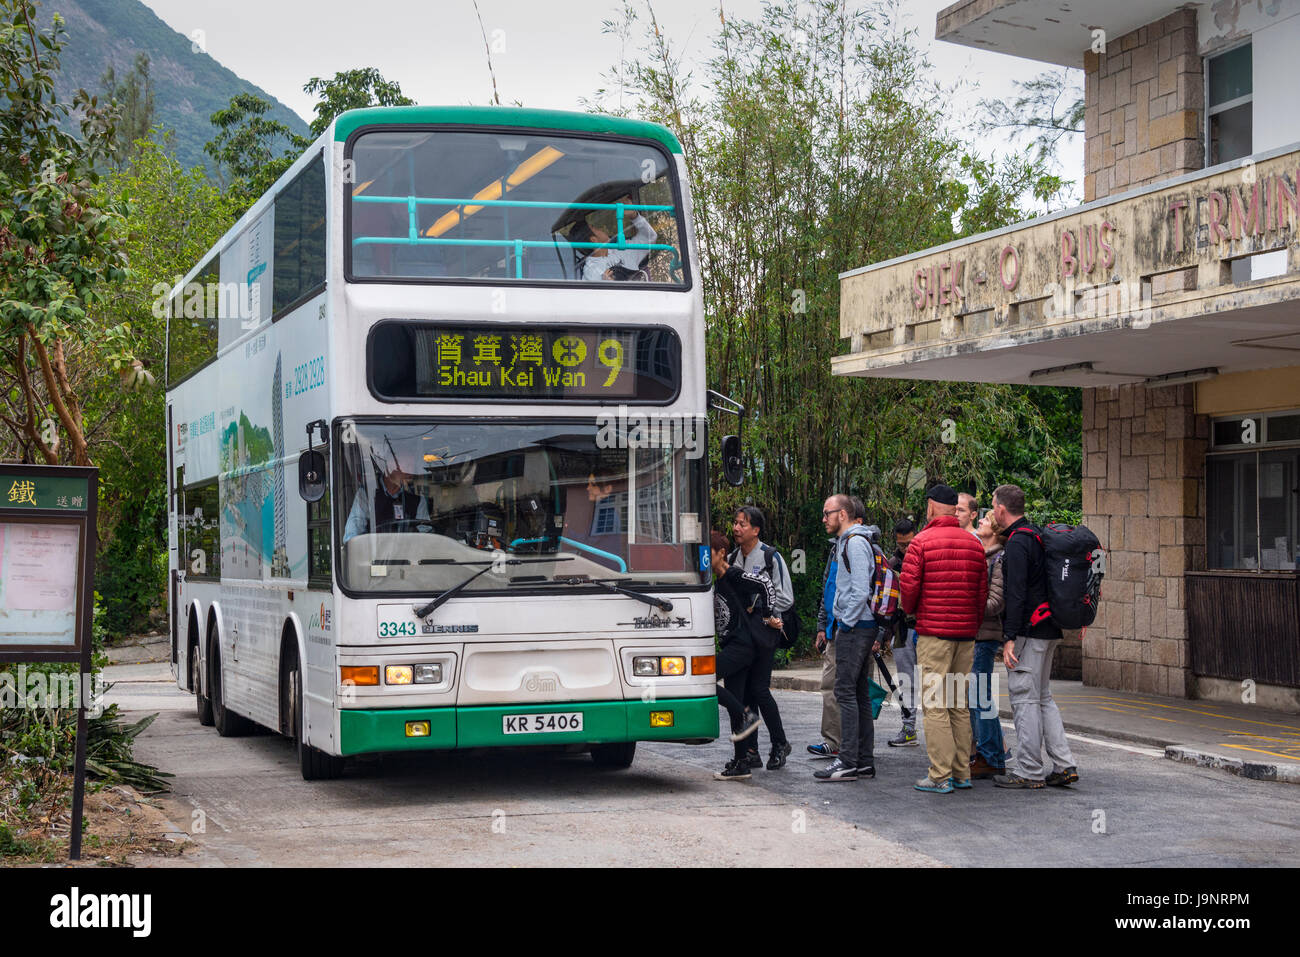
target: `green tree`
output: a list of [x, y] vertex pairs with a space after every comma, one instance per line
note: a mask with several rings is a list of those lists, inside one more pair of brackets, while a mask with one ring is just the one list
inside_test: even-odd
[[94, 353], [100, 370], [130, 362], [122, 327], [99, 327], [87, 316], [126, 275], [123, 242], [124, 207], [97, 196], [98, 166], [110, 155], [115, 134], [114, 114], [81, 89], [71, 104], [80, 117], [80, 136], [67, 132], [62, 125], [69, 117], [69, 108], [57, 102], [53, 90], [64, 32], [57, 16], [48, 31], [36, 32], [34, 5], [28, 0], [5, 0], [0, 7], [0, 72], [6, 92], [0, 107], [0, 227], [0, 375], [4, 376], [6, 410], [2, 417], [24, 461], [91, 463], [84, 427], [82, 398], [70, 367], [83, 355]]
[[270, 118], [271, 104], [254, 94], [241, 93], [234, 96], [227, 107], [212, 114], [211, 121], [216, 130], [214, 138], [205, 145], [205, 150], [216, 162], [218, 179], [228, 192], [242, 200], [244, 209], [249, 206], [275, 182], [309, 144], [308, 140], [293, 133], [285, 124]]
[[[1009, 160], [983, 156], [953, 133], [941, 108], [949, 93], [937, 85], [912, 33], [898, 31], [883, 14], [852, 9], [837, 0], [775, 0], [753, 21], [723, 19], [700, 84], [686, 71], [649, 6], [639, 55], [617, 68], [597, 103], [621, 98], [624, 111], [663, 123], [679, 135], [690, 174], [706, 316], [709, 385], [746, 405], [747, 486], [738, 490], [714, 482], [715, 519], [722, 526], [732, 508], [748, 500], [768, 509], [774, 544], [809, 551], [808, 574], [795, 577], [798, 600], [811, 615], [816, 607], [821, 550], [820, 505], [828, 492], [851, 491], [865, 499], [871, 520], [889, 529], [899, 515], [920, 509], [923, 486], [939, 478], [985, 495], [1012, 470], [1007, 448], [1032, 448], [1036, 465], [1023, 476], [1027, 491], [1050, 503], [1077, 492], [1060, 475], [1071, 463], [1054, 430], [1065, 427], [1022, 387], [832, 376], [829, 359], [846, 351], [839, 327], [839, 273], [1017, 221], [1025, 216], [1027, 199], [1046, 200], [1061, 187], [1041, 157]], [[637, 11], [625, 6], [623, 19], [608, 26], [625, 37], [636, 29]]]
[[[130, 161], [107, 175], [102, 189], [106, 201], [129, 204], [125, 249], [132, 267], [127, 281], [114, 289], [92, 315], [99, 326], [125, 325], [136, 364], [125, 389], [120, 382], [104, 381], [86, 392], [87, 432], [101, 475], [100, 500], [101, 556], [96, 587], [103, 596], [104, 626], [111, 635], [131, 633], [147, 625], [151, 610], [161, 610], [166, 582], [166, 435], [163, 372], [166, 343], [165, 294], [236, 221], [240, 198], [220, 191], [200, 168], [186, 169], [169, 156], [168, 138], [157, 129], [150, 138], [134, 143]], [[156, 476], [156, 481], [141, 481], [141, 476]]]
[[150, 59], [147, 53], [139, 52], [136, 57], [130, 71], [119, 80], [112, 65], [107, 68], [100, 81], [104, 97], [115, 105], [120, 113], [112, 145], [114, 163], [120, 166], [127, 159], [132, 144], [147, 137], [154, 122], [155, 112], [154, 90], [150, 72]]
[[378, 70], [373, 68], [362, 68], [336, 72], [333, 78], [327, 80], [317, 77], [312, 78], [303, 86], [304, 92], [319, 95], [310, 126], [312, 137], [320, 136], [338, 115], [347, 110], [378, 106], [399, 106], [414, 105], [415, 101], [402, 94], [399, 83], [385, 80]]

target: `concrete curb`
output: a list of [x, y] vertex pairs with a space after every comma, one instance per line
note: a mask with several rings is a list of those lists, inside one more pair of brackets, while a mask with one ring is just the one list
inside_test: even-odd
[[1291, 784], [1300, 784], [1300, 764], [1284, 762], [1272, 763], [1245, 760], [1197, 750], [1183, 745], [1170, 745], [1165, 748], [1165, 758], [1197, 766], [1220, 770], [1253, 780], [1274, 781]]
[[[1074, 721], [1065, 720], [1064, 726], [1070, 732], [1126, 742], [1163, 750], [1166, 759], [1222, 771], [1252, 780], [1271, 781], [1300, 785], [1300, 763], [1251, 761], [1200, 750], [1184, 745], [1171, 744], [1165, 739], [1108, 728], [1093, 727]], [[773, 672], [771, 684], [773, 689], [815, 692], [821, 691], [819, 679]], [[1009, 720], [1012, 716], [1010, 708], [1002, 708], [999, 716]]]
[[816, 692], [820, 691], [820, 680], [796, 675], [783, 675], [779, 672], [773, 672], [771, 679], [770, 687], [773, 689]]

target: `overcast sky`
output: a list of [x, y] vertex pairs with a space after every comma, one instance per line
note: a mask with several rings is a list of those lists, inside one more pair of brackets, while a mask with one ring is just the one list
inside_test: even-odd
[[[472, 0], [219, 0], [143, 0], [169, 25], [188, 36], [202, 29], [208, 54], [241, 76], [263, 88], [309, 120], [315, 100], [301, 89], [311, 76], [328, 77], [341, 70], [372, 65], [420, 104], [490, 103], [491, 91], [483, 40]], [[555, 0], [478, 0], [485, 31], [495, 48], [493, 59], [501, 102], [556, 109], [582, 109], [581, 97], [591, 98], [620, 56], [618, 38], [602, 32], [602, 20], [617, 18], [623, 0], [588, 0], [582, 4]], [[939, 80], [946, 85], [961, 82], [964, 87], [948, 106], [955, 129], [968, 129], [980, 97], [1005, 97], [1013, 93], [1013, 79], [1035, 75], [1042, 65], [934, 40], [936, 13], [952, 0], [905, 0], [900, 6], [906, 25], [916, 27]], [[656, 17], [676, 48], [697, 64], [710, 55], [718, 21], [717, 0], [653, 0]], [[1082, 143], [1078, 139], [1061, 151], [1067, 178], [1082, 179]], [[758, 17], [761, 0], [724, 0], [728, 19]], [[981, 143], [986, 150], [1006, 148], [992, 138]], [[631, 0], [644, 19], [645, 0]]]

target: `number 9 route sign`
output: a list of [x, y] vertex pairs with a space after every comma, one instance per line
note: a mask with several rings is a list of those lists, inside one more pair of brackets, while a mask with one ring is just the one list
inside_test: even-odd
[[370, 336], [367, 365], [371, 389], [378, 397], [395, 401], [463, 401], [486, 400], [671, 402], [679, 392], [681, 375], [681, 345], [675, 331], [662, 327], [468, 325], [390, 320], [377, 324]]

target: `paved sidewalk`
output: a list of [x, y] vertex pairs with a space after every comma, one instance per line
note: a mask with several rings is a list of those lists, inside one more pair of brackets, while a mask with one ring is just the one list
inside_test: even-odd
[[[1300, 716], [1253, 706], [1148, 695], [1082, 685], [1079, 681], [1053, 680], [1052, 690], [1068, 730], [1163, 749], [1167, 758], [1228, 771], [1249, 778], [1300, 784]], [[821, 667], [811, 662], [796, 662], [797, 667], [773, 672], [771, 687], [790, 690], [819, 691]], [[1002, 717], [1011, 718], [1004, 668], [999, 664], [995, 670]], [[893, 672], [892, 658], [886, 658], [887, 665]]]

